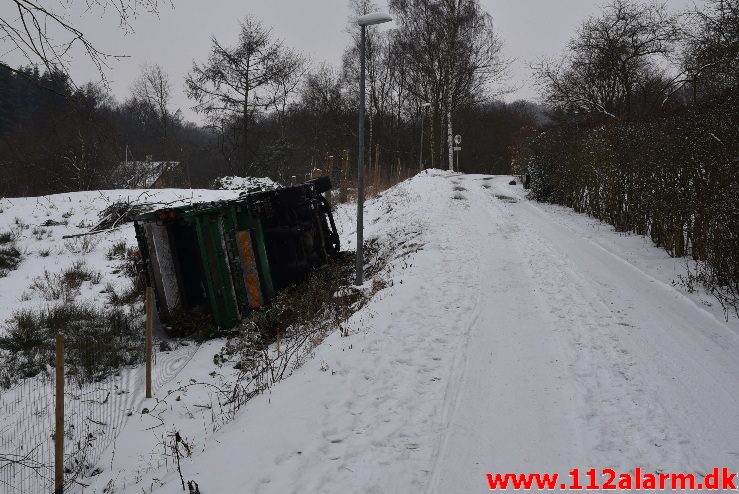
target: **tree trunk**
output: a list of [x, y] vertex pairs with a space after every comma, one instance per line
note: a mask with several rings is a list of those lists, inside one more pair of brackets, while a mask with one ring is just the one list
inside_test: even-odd
[[370, 106], [369, 117], [369, 141], [368, 146], [369, 156], [367, 161], [368, 165], [368, 175], [371, 176], [374, 169], [373, 164], [372, 155], [373, 151], [374, 131], [374, 112], [371, 104]]
[[245, 177], [248, 176], [249, 161], [248, 148], [248, 138], [249, 116], [248, 106], [249, 90], [249, 84], [251, 60], [249, 59], [247, 62], [245, 74], [244, 95], [243, 120], [243, 130], [242, 128], [243, 136], [243, 173]]
[[247, 176], [248, 164], [248, 121], [249, 117], [248, 112], [248, 94], [244, 101], [243, 118], [243, 130], [242, 128], [243, 136], [243, 148], [242, 152], [243, 154], [242, 161], [243, 159], [242, 165], [244, 176]]
[[452, 119], [452, 110], [451, 91], [448, 96], [447, 109], [447, 127], [448, 149], [448, 167], [449, 171], [454, 171], [454, 152], [453, 148], [454, 144], [453, 138]]

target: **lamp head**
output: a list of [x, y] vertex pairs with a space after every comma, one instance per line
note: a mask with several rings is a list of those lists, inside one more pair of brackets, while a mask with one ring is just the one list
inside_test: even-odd
[[362, 27], [367, 26], [379, 24], [389, 22], [393, 20], [391, 16], [387, 14], [380, 12], [376, 12], [361, 16], [357, 20], [357, 24]]

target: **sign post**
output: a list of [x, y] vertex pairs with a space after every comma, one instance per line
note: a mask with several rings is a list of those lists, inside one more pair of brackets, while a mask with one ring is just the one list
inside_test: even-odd
[[461, 135], [457, 135], [454, 137], [454, 141], [455, 145], [453, 149], [455, 151], [456, 155], [456, 171], [460, 173], [459, 162], [459, 153], [462, 149], [460, 145], [461, 145], [462, 139]]

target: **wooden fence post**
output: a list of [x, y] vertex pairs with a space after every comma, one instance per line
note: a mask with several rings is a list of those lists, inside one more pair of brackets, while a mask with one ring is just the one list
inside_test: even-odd
[[153, 325], [153, 291], [151, 287], [147, 287], [146, 292], [146, 339], [145, 343], [146, 363], [146, 398], [152, 398], [152, 365]]
[[64, 389], [65, 385], [64, 366], [64, 335], [57, 335], [56, 340], [56, 369], [55, 382], [56, 386], [55, 407], [55, 494], [62, 494], [64, 489]]

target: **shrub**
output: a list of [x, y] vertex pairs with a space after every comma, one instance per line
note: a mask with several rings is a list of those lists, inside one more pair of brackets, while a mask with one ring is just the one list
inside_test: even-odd
[[11, 381], [34, 376], [44, 372], [53, 364], [53, 348], [56, 334], [65, 335], [65, 364], [68, 375], [75, 376], [78, 380], [88, 382], [102, 379], [124, 366], [139, 364], [143, 357], [143, 322], [141, 317], [134, 312], [118, 308], [101, 308], [87, 304], [63, 303], [58, 305], [38, 310], [23, 310], [15, 312], [5, 325], [0, 341], [0, 364], [12, 377]]
[[57, 300], [70, 301], [76, 296], [76, 292], [67, 284], [66, 284], [62, 275], [58, 273], [50, 273], [46, 269], [42, 275], [34, 278], [29, 288], [33, 291], [41, 295], [43, 299], [48, 301]]
[[32, 233], [35, 239], [39, 241], [44, 239], [45, 238], [50, 238], [51, 236], [51, 231], [46, 228], [40, 227], [34, 227], [32, 231]]
[[65, 248], [71, 253], [76, 254], [88, 254], [94, 250], [100, 242], [100, 239], [89, 236], [77, 237], [64, 241]]
[[117, 292], [114, 287], [110, 284], [107, 285], [106, 290], [108, 297], [108, 302], [114, 306], [119, 306], [132, 305], [141, 300], [142, 300], [146, 287], [144, 282], [139, 276], [130, 281], [128, 285], [120, 292]]
[[23, 255], [16, 246], [14, 242], [7, 243], [0, 244], [0, 277], [7, 276], [8, 272], [16, 269], [22, 260]]
[[[301, 364], [314, 348], [330, 333], [337, 330], [343, 331], [342, 324], [372, 296], [352, 286], [354, 257], [351, 253], [342, 253], [326, 268], [315, 272], [305, 281], [280, 292], [266, 309], [251, 313], [236, 330], [233, 337], [216, 360], [222, 362], [232, 359], [236, 361], [236, 367], [253, 378], [265, 379], [265, 383], [274, 382], [284, 377]], [[280, 350], [276, 356], [269, 351], [269, 344], [279, 340]]]
[[127, 252], [127, 246], [125, 241], [119, 241], [109, 248], [106, 254], [106, 259], [110, 261], [117, 260], [125, 260]]
[[42, 223], [43, 228], [44, 227], [64, 226], [68, 226], [68, 221], [65, 219], [61, 221], [51, 220], [53, 219], [49, 219]]
[[113, 273], [121, 273], [130, 279], [129, 285], [124, 288], [122, 292], [116, 292], [112, 285], [107, 286], [108, 299], [111, 304], [116, 305], [130, 305], [143, 298], [146, 288], [146, 282], [140, 270], [138, 249], [134, 248], [127, 248], [125, 242], [119, 242], [112, 247], [108, 252], [108, 258], [119, 259], [122, 261], [118, 269]]
[[76, 289], [80, 287], [83, 282], [89, 282], [95, 285], [100, 283], [101, 279], [101, 274], [88, 268], [85, 262], [81, 260], [76, 260], [73, 265], [63, 271], [63, 277], [66, 283]]
[[84, 282], [89, 282], [93, 284], [99, 284], [101, 280], [101, 274], [88, 268], [84, 261], [78, 260], [70, 267], [64, 270], [60, 273], [49, 273], [47, 269], [41, 276], [34, 278], [30, 287], [30, 289], [40, 294], [45, 300], [50, 301], [56, 300], [69, 301], [73, 300], [79, 292], [80, 288]]
[[138, 249], [134, 247], [126, 248], [126, 251], [122, 266], [122, 272], [127, 276], [138, 280], [138, 282], [142, 282], [141, 278], [140, 261], [140, 254]]
[[701, 107], [692, 107], [663, 117], [633, 121], [617, 121], [588, 128], [574, 124], [553, 128], [532, 142], [527, 164], [531, 177], [532, 198], [568, 206], [613, 225], [617, 231], [629, 231], [648, 236], [673, 257], [689, 256], [699, 262], [691, 281], [701, 284], [720, 301], [726, 310], [733, 308], [739, 313], [739, 217], [739, 175], [737, 171], [739, 151], [739, 114], [733, 110], [739, 103], [737, 96], [728, 97]]

